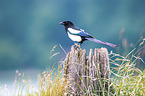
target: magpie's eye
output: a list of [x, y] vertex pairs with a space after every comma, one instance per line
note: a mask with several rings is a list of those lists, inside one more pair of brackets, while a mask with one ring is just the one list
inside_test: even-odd
[[68, 24], [68, 22], [64, 22], [67, 24]]

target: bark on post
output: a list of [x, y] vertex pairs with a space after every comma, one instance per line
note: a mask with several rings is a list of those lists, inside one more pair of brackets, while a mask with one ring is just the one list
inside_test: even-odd
[[92, 49], [90, 49], [89, 56], [86, 56], [86, 51], [84, 50], [81, 51], [77, 49], [73, 46], [72, 45], [71, 50], [67, 55], [65, 59], [64, 73], [68, 83], [68, 87], [67, 94], [70, 95], [90, 95], [88, 94], [100, 95], [100, 96], [104, 94], [105, 95], [109, 95], [110, 87], [109, 89], [110, 80], [109, 82], [110, 74], [109, 59], [108, 52], [106, 48], [96, 49], [94, 50], [94, 54]]

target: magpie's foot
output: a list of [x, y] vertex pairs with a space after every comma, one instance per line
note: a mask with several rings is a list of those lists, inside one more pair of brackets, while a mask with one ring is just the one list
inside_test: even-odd
[[75, 46], [78, 48], [80, 48], [80, 44], [75, 43]]
[[75, 43], [75, 47], [78, 51], [82, 51], [81, 46], [80, 48], [80, 44]]

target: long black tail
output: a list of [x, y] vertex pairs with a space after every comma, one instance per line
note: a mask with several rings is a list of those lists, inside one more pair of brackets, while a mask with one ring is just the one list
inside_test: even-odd
[[119, 45], [112, 44], [107, 42], [103, 42], [103, 41], [95, 39], [96, 38], [85, 38], [88, 40], [98, 43], [102, 44], [107, 45], [114, 48], [119, 47]]

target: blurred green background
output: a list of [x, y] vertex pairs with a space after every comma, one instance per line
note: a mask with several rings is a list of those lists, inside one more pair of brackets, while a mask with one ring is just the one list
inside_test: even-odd
[[[59, 25], [59, 22], [66, 20], [70, 20], [77, 26], [83, 29], [98, 39], [120, 45], [120, 49], [114, 49], [107, 46], [101, 45], [90, 41], [84, 42], [81, 47], [83, 49], [85, 48], [88, 52], [90, 48], [94, 48], [107, 47], [109, 51], [112, 50], [123, 55], [125, 55], [132, 49], [134, 44], [138, 41], [140, 37], [145, 35], [145, 0], [0, 0], [0, 70], [12, 70], [27, 68], [46, 69], [51, 63], [51, 67], [55, 61], [57, 63], [63, 58], [65, 58], [65, 54], [61, 48], [57, 46], [54, 53], [59, 52], [61, 53], [49, 61], [50, 56], [50, 52], [54, 45], [59, 45], [59, 44], [63, 47], [66, 52], [69, 52], [71, 47], [73, 43], [67, 36], [64, 29], [64, 26]], [[144, 57], [144, 55], [141, 56]]]

